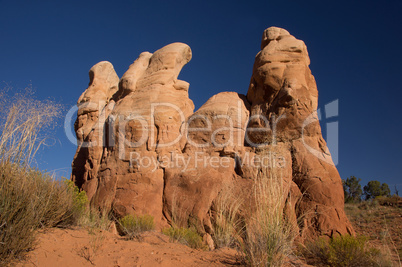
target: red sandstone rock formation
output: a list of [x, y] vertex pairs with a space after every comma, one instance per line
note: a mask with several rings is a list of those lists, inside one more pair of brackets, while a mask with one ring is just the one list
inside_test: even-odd
[[[189, 83], [177, 79], [182, 67], [191, 60], [191, 50], [187, 45], [180, 43], [169, 44], [153, 54], [146, 52], [141, 54], [119, 81], [110, 62], [100, 62], [90, 70], [90, 85], [78, 101], [79, 109], [76, 124], [78, 147], [73, 163], [72, 180], [87, 193], [89, 198], [94, 205], [111, 208], [118, 217], [128, 214], [151, 214], [160, 227], [173, 222], [185, 225], [192, 222], [201, 233], [212, 233], [211, 219], [214, 201], [222, 189], [230, 186], [240, 196], [247, 197], [252, 187], [252, 182], [257, 176], [267, 172], [284, 182], [282, 195], [290, 200], [286, 208], [286, 214], [299, 230], [302, 239], [325, 235], [354, 233], [343, 211], [343, 191], [340, 177], [333, 163], [314, 112], [317, 108], [318, 94], [314, 78], [309, 68], [309, 58], [305, 44], [281, 28], [271, 27], [264, 32], [260, 51], [257, 55], [247, 96], [231, 92], [223, 92], [211, 97], [199, 110], [193, 113], [194, 106], [188, 95]], [[279, 160], [269, 168], [254, 164], [255, 159], [268, 154]], [[252, 211], [254, 206], [250, 204], [248, 208]]]
[[257, 55], [255, 61], [247, 98], [251, 104], [249, 129], [248, 138], [258, 144], [278, 145], [282, 147], [282, 154], [290, 153], [292, 162], [284, 167], [291, 173], [292, 195], [301, 197], [295, 214], [303, 220], [301, 232], [303, 236], [326, 235], [353, 233], [353, 230], [344, 212], [344, 199], [341, 179], [333, 162], [325, 141], [322, 137], [320, 126], [315, 112], [317, 108], [318, 93], [315, 80], [309, 68], [310, 60], [304, 42], [290, 35], [286, 30], [274, 27], [270, 27], [264, 32], [260, 51]]

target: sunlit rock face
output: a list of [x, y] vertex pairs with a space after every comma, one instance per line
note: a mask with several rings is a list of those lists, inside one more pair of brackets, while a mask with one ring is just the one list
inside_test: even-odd
[[300, 232], [303, 236], [327, 235], [353, 233], [353, 230], [343, 210], [344, 202], [343, 190], [340, 176], [333, 162], [325, 141], [322, 136], [320, 126], [316, 114], [318, 95], [317, 86], [309, 68], [310, 61], [306, 46], [303, 41], [298, 40], [283, 29], [272, 27], [264, 30], [261, 46], [261, 50], [256, 56], [248, 92], [246, 97], [250, 103], [250, 119], [246, 135], [255, 145], [262, 144], [279, 147], [283, 146], [285, 151], [289, 151], [292, 160], [285, 167], [291, 175], [289, 189], [294, 197], [296, 217], [301, 219]]
[[91, 203], [101, 208], [109, 208], [118, 217], [130, 214], [151, 214], [158, 227], [162, 228], [173, 222], [182, 225], [194, 224], [201, 234], [213, 234], [212, 221], [215, 215], [217, 197], [226, 188], [231, 188], [237, 197], [245, 200], [240, 214], [249, 218], [255, 210], [255, 202], [251, 196], [255, 179], [264, 175], [281, 181], [281, 194], [286, 201], [283, 208], [287, 217], [299, 231], [301, 239], [327, 235], [354, 233], [343, 209], [343, 192], [341, 180], [321, 133], [321, 129], [316, 116], [318, 93], [315, 81], [309, 68], [310, 59], [304, 42], [295, 38], [283, 29], [272, 27], [264, 31], [260, 51], [256, 56], [247, 96], [232, 92], [223, 92], [213, 96], [195, 112], [193, 103], [188, 94], [189, 83], [178, 79], [181, 68], [191, 60], [192, 54], [190, 47], [182, 43], [174, 43], [166, 46], [153, 53], [143, 52], [119, 80], [110, 62], [99, 62], [90, 71], [90, 85], [78, 100], [78, 115], [75, 128], [79, 145], [73, 161], [72, 179], [78, 187], [86, 191]]

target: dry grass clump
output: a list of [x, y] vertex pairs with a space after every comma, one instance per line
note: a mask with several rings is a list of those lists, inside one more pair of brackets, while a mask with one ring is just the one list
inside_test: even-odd
[[181, 198], [178, 200], [179, 194], [175, 193], [172, 198], [169, 206], [170, 210], [164, 214], [167, 216], [168, 221], [171, 226], [162, 230], [162, 233], [168, 236], [171, 242], [178, 242], [185, 245], [195, 249], [207, 249], [206, 245], [203, 243], [203, 239], [199, 233], [198, 233], [196, 225], [200, 223], [196, 218], [189, 219], [188, 216], [189, 212], [178, 204], [185, 201], [185, 199]]
[[253, 196], [255, 200], [256, 210], [245, 223], [244, 235], [244, 240], [242, 246], [246, 262], [252, 266], [282, 266], [293, 253], [293, 243], [297, 235], [297, 232], [293, 225], [286, 220], [284, 210], [286, 203], [287, 195], [283, 195], [288, 191], [284, 187], [283, 179], [274, 175], [272, 170], [262, 169], [258, 176], [254, 182], [254, 192]]
[[52, 127], [56, 118], [60, 115], [60, 106], [50, 101], [39, 101], [34, 99], [28, 90], [23, 94], [17, 94], [10, 98], [4, 90], [0, 95], [0, 180], [0, 265], [7, 264], [14, 258], [20, 257], [27, 251], [33, 248], [35, 244], [35, 231], [40, 228], [61, 225], [69, 225], [75, 222], [86, 205], [84, 196], [77, 191], [74, 186], [63, 181], [56, 181], [48, 175], [39, 171], [31, 166], [35, 155], [41, 146], [45, 143], [47, 135], [44, 131]]
[[[113, 221], [112, 216], [110, 212], [110, 210], [106, 209], [100, 210], [92, 206], [88, 207], [88, 206], [80, 212], [78, 217], [76, 221], [76, 224], [81, 227], [88, 229], [90, 234], [91, 233], [95, 232], [98, 230], [104, 231], [108, 231], [110, 228]], [[80, 193], [84, 193], [85, 195], [85, 191], [81, 191]], [[86, 199], [86, 194], [85, 197]]]
[[318, 265], [324, 265], [337, 267], [346, 266], [354, 267], [373, 266], [392, 266], [391, 261], [384, 256], [379, 249], [373, 248], [368, 244], [366, 237], [361, 236], [355, 237], [348, 235], [338, 236], [328, 240], [322, 238], [307, 244], [303, 252], [306, 257], [310, 259], [308, 263]]
[[202, 236], [198, 233], [196, 225], [200, 223], [197, 219], [189, 220], [187, 217], [188, 212], [184, 209], [179, 206], [179, 202], [186, 201], [183, 199], [179, 199], [182, 201], [176, 201], [177, 194], [174, 194], [170, 207], [170, 211], [168, 219], [171, 227], [163, 229], [162, 233], [168, 236], [171, 242], [178, 242], [185, 245], [195, 249], [201, 249], [206, 250], [208, 247], [204, 244]]
[[12, 163], [5, 163], [1, 162], [0, 168], [0, 261], [5, 262], [26, 252], [34, 247], [35, 231], [40, 228], [58, 226], [64, 226], [74, 224], [83, 210], [85, 204], [67, 184], [61, 181], [55, 181], [49, 176], [35, 169], [25, 167]]
[[236, 247], [240, 238], [239, 233], [242, 228], [242, 218], [240, 215], [240, 209], [244, 201], [237, 196], [236, 196], [232, 186], [226, 184], [218, 195], [214, 202], [214, 215], [212, 219], [212, 225], [214, 231], [212, 237], [217, 248], [226, 247]]
[[147, 231], [153, 230], [155, 228], [154, 219], [151, 215], [146, 215], [141, 216], [137, 215], [133, 216], [134, 215], [127, 215], [120, 219], [119, 220], [119, 229], [120, 227], [122, 233], [129, 239], [133, 239], [138, 238], [140, 233]]
[[171, 227], [163, 230], [163, 233], [168, 236], [169, 236], [171, 241], [176, 241], [183, 244], [195, 249], [207, 249], [206, 245], [203, 243], [203, 239], [202, 238], [198, 233], [196, 229], [192, 227], [188, 228], [180, 227]]
[[290, 223], [286, 218], [284, 211], [289, 202], [288, 195], [289, 189], [285, 184], [279, 169], [271, 168], [261, 168], [257, 176], [253, 182], [251, 195], [237, 194], [233, 188], [229, 186], [223, 188], [214, 202], [212, 223], [213, 229], [212, 237], [217, 247], [236, 247], [241, 249], [245, 262], [251, 266], [282, 266], [289, 258], [293, 253], [293, 243], [298, 233], [297, 227]]
[[49, 100], [42, 101], [34, 99], [32, 89], [28, 88], [21, 93], [16, 93], [11, 97], [6, 90], [0, 91], [0, 128], [1, 132], [0, 139], [0, 162], [11, 162], [26, 166], [30, 165], [41, 146], [45, 144], [49, 136], [46, 132], [55, 126], [57, 118], [61, 116], [61, 106], [58, 104]]

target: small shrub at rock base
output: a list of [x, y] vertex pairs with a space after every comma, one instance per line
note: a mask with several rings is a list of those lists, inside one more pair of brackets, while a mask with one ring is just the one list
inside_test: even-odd
[[154, 223], [154, 218], [150, 215], [141, 215], [143, 216], [135, 215], [127, 215], [120, 219], [119, 218], [119, 222], [120, 228], [124, 235], [129, 239], [131, 239], [138, 238], [140, 233], [147, 231], [153, 230], [155, 226]]
[[328, 240], [321, 238], [313, 242], [307, 244], [303, 251], [303, 253], [308, 260], [308, 263], [313, 264], [323, 264], [336, 267], [345, 266], [351, 266], [349, 267], [358, 266], [391, 266], [382, 255], [381, 251], [377, 249], [368, 247], [367, 238], [362, 236], [356, 237], [348, 235], [337, 236], [332, 239]]
[[170, 237], [171, 241], [178, 241], [178, 242], [188, 246], [195, 249], [206, 249], [206, 247], [203, 243], [203, 242], [202, 238], [194, 228], [187, 228], [179, 227], [181, 228], [175, 227], [171, 227], [163, 230], [164, 234]]
[[81, 216], [83, 216], [86, 212], [87, 211], [89, 202], [85, 191], [80, 191], [77, 186], [75, 186], [74, 182], [65, 178], [64, 177], [64, 182], [67, 187], [68, 192], [71, 194], [73, 203], [72, 210], [72, 215], [71, 220], [75, 222], [79, 221]]

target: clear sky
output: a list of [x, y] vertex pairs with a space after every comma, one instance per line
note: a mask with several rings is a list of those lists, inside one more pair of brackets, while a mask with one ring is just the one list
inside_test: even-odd
[[[339, 161], [337, 166], [343, 180], [352, 175], [363, 179], [362, 186], [372, 179], [388, 183], [393, 192], [395, 183], [402, 192], [402, 82], [402, 0], [378, 1], [181, 1], [36, 1], [0, 0], [0, 83], [23, 89], [31, 83], [39, 99], [51, 98], [64, 105], [68, 111], [88, 85], [88, 70], [99, 61], [110, 60], [120, 78], [142, 51], [152, 52], [172, 42], [185, 42], [192, 48], [193, 57], [190, 63], [183, 68], [179, 78], [190, 83], [190, 97], [198, 109], [210, 96], [223, 91], [235, 91], [246, 95], [251, 75], [255, 55], [260, 49], [261, 36], [265, 28], [272, 26], [285, 28], [293, 35], [306, 43], [311, 60], [310, 67], [318, 85], [320, 108], [335, 100], [339, 101], [339, 116], [330, 119], [339, 123]], [[69, 177], [76, 146], [67, 140], [61, 119], [55, 135], [58, 141], [55, 145], [40, 152], [38, 159], [39, 167]], [[322, 125], [325, 138], [327, 121], [323, 120]]]

